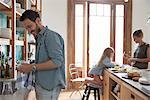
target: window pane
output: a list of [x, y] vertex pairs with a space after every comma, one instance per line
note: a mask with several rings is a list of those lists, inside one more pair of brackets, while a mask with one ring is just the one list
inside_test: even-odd
[[90, 4], [90, 15], [96, 15], [97, 11], [96, 13], [97, 10], [97, 8], [96, 4]]
[[[80, 16], [76, 16], [75, 19], [75, 64], [78, 66], [83, 66], [83, 5], [76, 5], [76, 10], [75, 8], [76, 12], [75, 14], [78, 15]], [[81, 13], [82, 11], [82, 15]]]
[[124, 16], [124, 5], [116, 5], [116, 16]]
[[121, 66], [123, 63], [123, 44], [124, 30], [124, 16], [123, 18], [124, 12], [124, 6], [122, 5], [116, 5], [116, 31], [115, 44], [116, 42], [115, 47], [115, 53], [116, 51], [115, 55], [115, 59], [116, 63], [120, 64]]
[[111, 9], [110, 5], [106, 4], [104, 4], [104, 16], [110, 16], [110, 12], [111, 14], [110, 9]]
[[97, 4], [97, 15], [99, 16], [103, 16], [103, 10], [104, 12], [103, 8], [103, 4]]
[[81, 4], [76, 4], [75, 7], [75, 16], [83, 16], [83, 5]]

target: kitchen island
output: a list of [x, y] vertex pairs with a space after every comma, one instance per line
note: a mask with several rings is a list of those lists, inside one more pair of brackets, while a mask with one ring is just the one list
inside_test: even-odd
[[110, 70], [111, 69], [106, 69], [104, 72], [104, 89], [102, 90], [104, 90], [103, 94], [104, 92], [103, 100], [150, 100], [150, 85], [143, 85], [136, 81], [134, 81], [130, 79], [121, 78], [127, 75], [127, 73], [116, 73]]

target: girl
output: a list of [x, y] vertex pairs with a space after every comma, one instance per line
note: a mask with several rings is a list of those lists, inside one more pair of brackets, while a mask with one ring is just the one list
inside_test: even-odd
[[88, 83], [93, 86], [96, 87], [102, 88], [100, 87], [102, 87], [102, 83], [103, 77], [102, 77], [104, 69], [104, 68], [108, 67], [111, 68], [109, 67], [114, 67], [115, 65], [116, 64], [112, 63], [113, 55], [114, 57], [114, 52], [113, 48], [109, 47], [105, 49], [103, 53], [101, 58], [96, 66], [93, 67], [89, 72], [89, 74], [93, 76], [93, 80], [87, 80], [87, 84]]

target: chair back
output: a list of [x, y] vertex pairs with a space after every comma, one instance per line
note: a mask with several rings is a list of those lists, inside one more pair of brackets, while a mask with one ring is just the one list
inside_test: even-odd
[[75, 64], [70, 64], [69, 67], [69, 71], [71, 79], [74, 79], [79, 78], [79, 73], [77, 68]]

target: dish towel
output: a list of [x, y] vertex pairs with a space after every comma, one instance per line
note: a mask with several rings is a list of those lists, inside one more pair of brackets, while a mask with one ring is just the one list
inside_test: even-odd
[[18, 72], [17, 76], [16, 87], [17, 89], [22, 88], [27, 88], [29, 90], [33, 90], [35, 87], [35, 72], [30, 72], [26, 74], [25, 74]]

